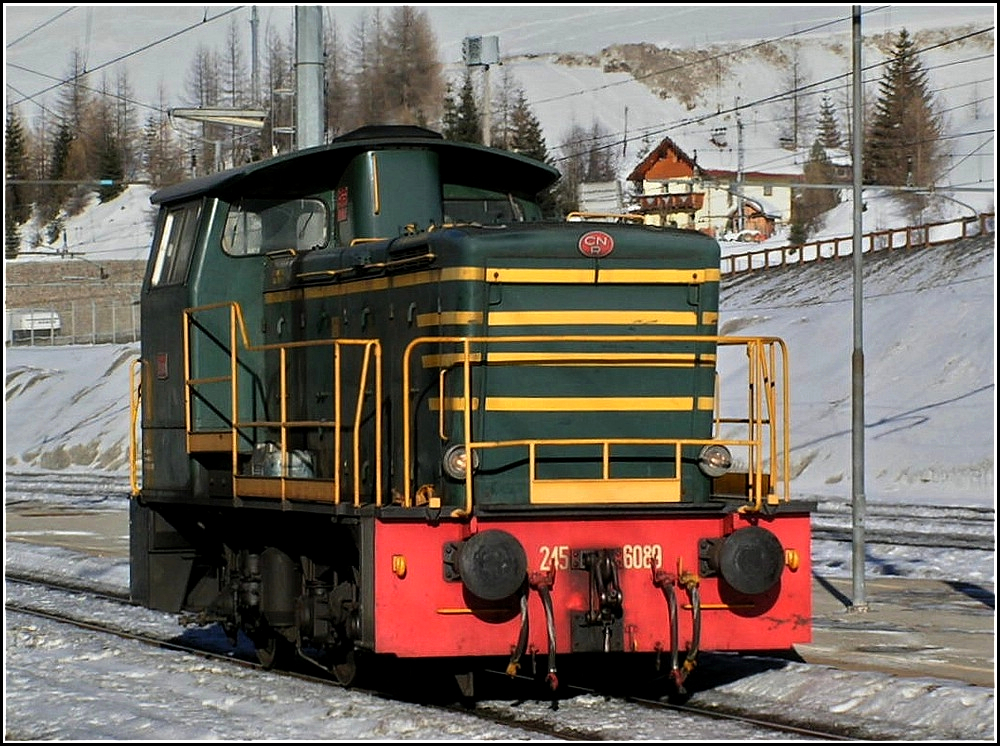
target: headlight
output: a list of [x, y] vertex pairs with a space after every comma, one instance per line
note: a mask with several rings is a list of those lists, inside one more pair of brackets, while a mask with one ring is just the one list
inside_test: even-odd
[[714, 478], [719, 477], [728, 472], [732, 467], [732, 457], [730, 452], [726, 447], [716, 444], [712, 444], [704, 447], [699, 455], [698, 464], [703, 473], [710, 477]]
[[[457, 480], [465, 480], [468, 466], [468, 459], [466, 450], [464, 445], [460, 444], [456, 444], [449, 447], [445, 452], [442, 461], [442, 466], [445, 473], [450, 477]], [[478, 468], [479, 462], [477, 453], [473, 450], [472, 459], [472, 465], [473, 473]]]

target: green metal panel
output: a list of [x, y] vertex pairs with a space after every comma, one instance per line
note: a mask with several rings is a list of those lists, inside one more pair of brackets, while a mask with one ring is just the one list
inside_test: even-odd
[[429, 150], [399, 150], [370, 151], [355, 157], [346, 168], [335, 190], [337, 210], [335, 218], [337, 240], [344, 246], [357, 239], [390, 238], [406, 234], [409, 226], [421, 230], [443, 223], [441, 182], [437, 153]]

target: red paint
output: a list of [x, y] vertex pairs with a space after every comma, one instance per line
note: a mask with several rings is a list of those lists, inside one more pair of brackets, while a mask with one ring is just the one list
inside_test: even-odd
[[[463, 528], [460, 524], [376, 523], [375, 543], [375, 651], [407, 657], [509, 655], [517, 641], [521, 624], [518, 607], [478, 602], [466, 594], [461, 583], [444, 580], [442, 550], [445, 542], [462, 540]], [[662, 570], [675, 576], [678, 570], [698, 572], [698, 538], [722, 536], [726, 518], [716, 517], [612, 518], [572, 521], [479, 521], [479, 531], [497, 527], [516, 536], [528, 554], [528, 575], [555, 570], [551, 593], [555, 619], [557, 654], [570, 653], [571, 613], [589, 608], [589, 575], [561, 565], [560, 546], [575, 549], [622, 548], [628, 566], [618, 569], [624, 600], [625, 647], [638, 652], [670, 651], [668, 607], [662, 590], [654, 584], [654, 568], [644, 564], [643, 547], [659, 547], [662, 552]], [[801, 564], [794, 571], [786, 567], [778, 586], [764, 600], [737, 596], [714, 577], [700, 578], [699, 589], [702, 607], [700, 651], [789, 649], [793, 644], [811, 642], [811, 603], [810, 522], [808, 514], [790, 514], [762, 524], [777, 535], [784, 548], [798, 550]], [[544, 608], [538, 592], [529, 592], [529, 649], [545, 655], [548, 649]], [[675, 584], [679, 610], [680, 645], [683, 651], [692, 642], [693, 624], [689, 591]], [[403, 579], [392, 573], [392, 555], [405, 555], [408, 569]], [[750, 525], [742, 518], [737, 518], [735, 528]]]

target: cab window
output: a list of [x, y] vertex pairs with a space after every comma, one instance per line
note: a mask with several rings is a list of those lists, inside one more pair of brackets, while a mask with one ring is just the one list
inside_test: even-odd
[[201, 202], [172, 208], [165, 208], [151, 279], [151, 286], [169, 285], [182, 283], [186, 276], [189, 262], [196, 240]]
[[225, 228], [222, 238], [222, 248], [227, 254], [235, 256], [259, 255], [282, 250], [306, 251], [326, 246], [328, 233], [328, 214], [326, 204], [320, 199], [299, 199], [284, 201], [249, 199], [230, 206], [226, 219]]

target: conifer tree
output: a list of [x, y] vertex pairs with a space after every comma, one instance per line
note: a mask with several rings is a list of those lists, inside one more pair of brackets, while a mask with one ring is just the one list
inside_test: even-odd
[[540, 122], [531, 110], [524, 91], [520, 89], [516, 93], [511, 114], [511, 123], [509, 145], [508, 149], [546, 163], [550, 162], [545, 140]]
[[838, 149], [843, 147], [843, 141], [837, 121], [835, 112], [829, 97], [825, 96], [822, 101], [817, 125], [818, 131], [818, 140], [824, 148], [833, 149]]
[[14, 107], [9, 107], [7, 113], [5, 135], [5, 203], [4, 208], [5, 236], [5, 258], [14, 259], [20, 252], [21, 237], [20, 224], [26, 222], [30, 209], [24, 198], [24, 191], [22, 185], [9, 183], [13, 180], [23, 179], [26, 171], [26, 154], [24, 129]]
[[879, 86], [879, 95], [865, 142], [863, 172], [865, 182], [871, 184], [902, 185], [933, 185], [938, 169], [939, 140], [942, 130], [940, 119], [934, 111], [926, 73], [916, 54], [913, 41], [904, 28], [898, 38], [890, 60]]
[[[287, 130], [294, 125], [294, 112], [293, 99], [283, 92], [295, 90], [293, 50], [293, 42], [284, 38], [277, 30], [271, 28], [266, 39], [266, 74], [270, 113], [262, 134], [262, 141], [269, 156], [287, 152], [293, 149], [294, 142]], [[344, 121], [346, 105], [342, 105], [336, 120], [329, 109], [331, 102], [328, 98], [327, 123]]]
[[101, 181], [109, 181], [109, 184], [101, 184], [98, 188], [98, 197], [101, 203], [109, 202], [125, 191], [124, 179], [124, 169], [121, 157], [121, 150], [117, 141], [111, 133], [107, 133], [103, 140], [99, 153], [100, 159], [98, 177]]
[[[791, 224], [791, 241], [798, 244], [804, 243], [810, 231], [815, 228], [817, 221], [823, 214], [839, 204], [839, 189], [806, 188], [798, 191], [793, 202], [793, 214]], [[831, 184], [835, 177], [835, 169], [826, 152], [823, 142], [817, 137], [812, 147], [809, 160], [804, 166], [804, 179], [807, 185]]]
[[[511, 134], [509, 150], [551, 165], [548, 148], [545, 143], [545, 137], [542, 133], [542, 126], [528, 104], [528, 100], [523, 90], [518, 89], [511, 112]], [[538, 203], [546, 217], [556, 217], [556, 184], [537, 195]]]
[[443, 124], [443, 135], [446, 139], [463, 142], [482, 144], [482, 128], [480, 114], [475, 98], [475, 91], [470, 70], [466, 68], [463, 83], [456, 100], [453, 89], [449, 84], [444, 103]]
[[354, 118], [349, 130], [359, 126], [384, 123], [388, 91], [383, 75], [385, 68], [384, 62], [385, 48], [384, 20], [380, 6], [375, 6], [369, 17], [360, 16], [355, 26], [351, 54], [355, 62], [354, 70], [351, 76], [352, 81], [353, 101], [352, 111]]
[[152, 186], [158, 188], [178, 183], [186, 177], [183, 146], [175, 138], [166, 113], [165, 93], [161, 84], [159, 91], [159, 105], [156, 113], [147, 118], [143, 133], [142, 160], [145, 172]]
[[30, 217], [31, 207], [24, 184], [12, 184], [10, 181], [26, 179], [28, 174], [26, 133], [19, 115], [15, 107], [9, 107], [7, 113], [4, 145], [5, 149], [5, 214], [9, 214], [17, 225], [25, 223]]

